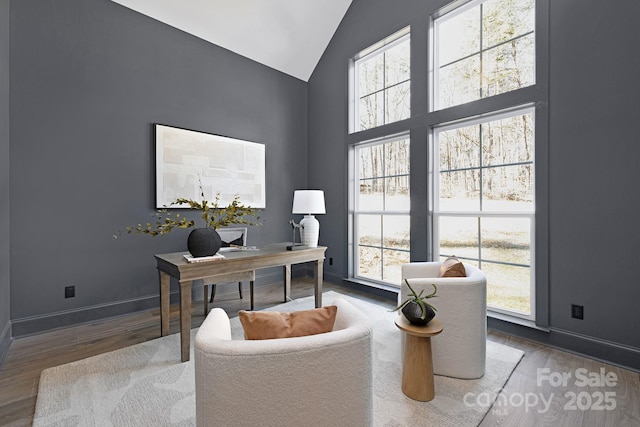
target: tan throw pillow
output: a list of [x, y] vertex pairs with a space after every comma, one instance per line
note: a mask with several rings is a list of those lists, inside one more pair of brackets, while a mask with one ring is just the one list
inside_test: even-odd
[[250, 340], [285, 338], [311, 335], [329, 332], [333, 330], [337, 311], [337, 306], [333, 305], [314, 309], [291, 312], [274, 312], [264, 311], [256, 312], [243, 310], [239, 311], [239, 317], [244, 330], [245, 339]]
[[442, 264], [440, 268], [440, 277], [466, 277], [466, 272], [463, 263], [457, 259], [454, 255], [446, 259]]

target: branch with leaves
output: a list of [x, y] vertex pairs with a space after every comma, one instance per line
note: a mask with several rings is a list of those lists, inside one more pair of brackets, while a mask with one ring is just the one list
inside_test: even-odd
[[[235, 195], [231, 203], [223, 207], [219, 207], [220, 199], [219, 193], [213, 202], [210, 202], [205, 199], [204, 193], [201, 188], [202, 201], [196, 201], [184, 198], [178, 198], [172, 203], [175, 205], [188, 205], [189, 208], [196, 209], [201, 211], [201, 217], [204, 222], [205, 227], [217, 229], [233, 224], [260, 225], [260, 210], [245, 205], [241, 203], [239, 195]], [[148, 222], [145, 224], [125, 228], [127, 234], [147, 234], [153, 236], [164, 235], [176, 228], [180, 228], [184, 229], [196, 226], [196, 222], [178, 213], [174, 213], [166, 209], [162, 209], [151, 215], [156, 218], [154, 222]]]

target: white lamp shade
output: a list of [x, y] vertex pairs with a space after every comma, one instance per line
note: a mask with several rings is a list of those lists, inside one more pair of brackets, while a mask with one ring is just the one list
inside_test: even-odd
[[295, 214], [325, 214], [326, 212], [325, 208], [324, 191], [320, 190], [295, 190], [294, 195], [292, 213]]

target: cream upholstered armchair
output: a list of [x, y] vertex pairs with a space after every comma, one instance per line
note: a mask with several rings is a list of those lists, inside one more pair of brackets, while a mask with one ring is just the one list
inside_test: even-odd
[[259, 340], [231, 340], [230, 321], [224, 310], [214, 307], [196, 334], [194, 345], [195, 349], [196, 419], [198, 426], [224, 426], [228, 425], [293, 426], [371, 426], [373, 421], [372, 370], [372, 325], [365, 315], [344, 299], [338, 299], [333, 303], [338, 307], [333, 332], [301, 337]]
[[437, 286], [437, 297], [428, 301], [437, 309], [436, 316], [443, 324], [443, 333], [431, 338], [434, 374], [466, 379], [478, 378], [484, 376], [486, 357], [486, 276], [481, 270], [472, 265], [464, 263], [467, 277], [439, 277], [441, 262], [416, 262], [402, 265], [402, 283], [398, 301], [404, 301], [410, 292], [404, 280], [408, 279], [413, 289], [418, 293], [423, 289], [429, 294], [432, 290], [431, 283]]

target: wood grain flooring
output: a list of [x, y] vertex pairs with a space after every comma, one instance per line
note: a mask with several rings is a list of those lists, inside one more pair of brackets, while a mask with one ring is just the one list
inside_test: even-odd
[[[480, 425], [484, 427], [493, 426], [595, 426], [640, 427], [640, 374], [490, 330], [488, 339], [524, 350], [525, 356], [517, 367], [497, 400]], [[0, 373], [0, 426], [31, 426], [34, 412], [40, 374], [43, 369], [78, 360], [156, 338], [160, 335], [159, 308], [17, 339], [13, 343]], [[239, 299], [236, 284], [218, 286], [213, 307], [221, 307], [231, 314], [241, 309], [249, 309], [248, 288], [243, 299]], [[255, 287], [256, 310], [282, 303], [282, 284]], [[325, 282], [324, 289], [344, 293], [393, 308], [395, 302], [360, 290], [356, 290]], [[292, 299], [313, 295], [313, 280], [306, 278], [294, 280], [292, 287]], [[615, 386], [583, 385], [583, 377], [599, 374], [601, 369], [610, 376], [615, 375], [617, 380]], [[204, 319], [202, 303], [194, 303], [192, 310], [192, 327], [198, 327]], [[178, 305], [171, 307], [170, 333], [179, 332]], [[471, 396], [460, 404], [484, 405], [486, 395]], [[555, 380], [566, 372], [572, 376], [559, 386]], [[495, 389], [486, 393], [497, 393]]]

